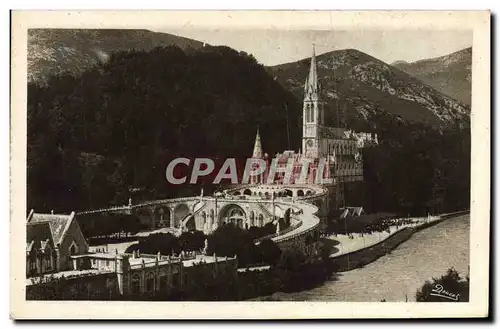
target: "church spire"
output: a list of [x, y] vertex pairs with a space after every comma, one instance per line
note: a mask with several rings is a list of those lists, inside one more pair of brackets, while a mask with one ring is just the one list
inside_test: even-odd
[[306, 80], [305, 88], [306, 94], [305, 93], [305, 98], [312, 101], [318, 99], [318, 87], [316, 61], [315, 48], [313, 44], [313, 54], [312, 54], [310, 67], [309, 74]]
[[254, 147], [252, 158], [262, 158], [263, 156], [261, 141], [260, 136], [259, 129], [258, 127], [257, 132]]

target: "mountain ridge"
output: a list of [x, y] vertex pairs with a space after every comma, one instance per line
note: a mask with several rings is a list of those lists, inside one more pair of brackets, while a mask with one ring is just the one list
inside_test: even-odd
[[395, 67], [415, 77], [425, 83], [447, 95], [460, 101], [465, 104], [470, 106], [471, 101], [472, 59], [472, 46], [446, 55], [416, 61], [409, 63], [407, 62], [397, 61], [391, 64]]
[[116, 29], [29, 29], [28, 34], [28, 81], [35, 81], [45, 83], [49, 75], [57, 75], [68, 72], [76, 76], [100, 63], [106, 62], [114, 51], [143, 50], [148, 51], [158, 46], [175, 45], [184, 50], [188, 48], [198, 49], [204, 46], [203, 42], [166, 33], [153, 32], [145, 29], [128, 29], [124, 30]]
[[[354, 127], [361, 122], [361, 126], [369, 125], [369, 117], [379, 110], [391, 113], [401, 119], [413, 122], [420, 122], [433, 126], [441, 126], [449, 124], [455, 121], [467, 121], [470, 114], [470, 108], [458, 101], [425, 84], [420, 80], [370, 55], [355, 49], [345, 49], [324, 53], [316, 56], [318, 75], [321, 87], [320, 96], [326, 103], [325, 122], [336, 125], [342, 124], [342, 120], [334, 118], [337, 105], [342, 109], [348, 110], [343, 123]], [[299, 61], [268, 67], [269, 73], [300, 99], [303, 97], [303, 84], [308, 73], [310, 62], [310, 57]]]

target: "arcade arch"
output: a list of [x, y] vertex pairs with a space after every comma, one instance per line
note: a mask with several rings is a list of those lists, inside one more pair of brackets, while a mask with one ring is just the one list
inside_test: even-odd
[[172, 226], [171, 225], [171, 212], [169, 208], [165, 206], [161, 206], [154, 209], [154, 216], [155, 228], [168, 227]]
[[230, 204], [225, 206], [221, 209], [219, 217], [223, 223], [231, 223], [241, 228], [243, 228], [246, 221], [246, 216], [245, 212], [239, 205], [235, 204]]

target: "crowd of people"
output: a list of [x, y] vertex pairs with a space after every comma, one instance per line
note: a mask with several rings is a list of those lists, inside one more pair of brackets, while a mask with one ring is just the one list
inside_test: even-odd
[[327, 229], [327, 236], [332, 234], [335, 236], [339, 234], [343, 235], [347, 234], [350, 238], [354, 238], [354, 234], [359, 234], [361, 237], [365, 234], [372, 234], [378, 232], [385, 232], [390, 233], [393, 226], [398, 230], [401, 226], [415, 224], [417, 220], [410, 218], [390, 218], [392, 217], [378, 218], [372, 216], [372, 218], [363, 218], [363, 216], [355, 217], [350, 217], [350, 216], [331, 223]]

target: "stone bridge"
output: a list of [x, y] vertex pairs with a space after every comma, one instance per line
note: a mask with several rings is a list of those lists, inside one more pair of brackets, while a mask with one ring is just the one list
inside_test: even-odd
[[101, 213], [108, 212], [134, 214], [145, 224], [153, 230], [164, 228], [170, 228], [173, 233], [179, 233], [184, 230], [191, 229], [199, 230], [209, 234], [225, 223], [232, 223], [241, 228], [247, 229], [253, 226], [261, 227], [282, 217], [286, 211], [290, 211], [291, 225], [287, 230], [268, 236], [281, 246], [288, 246], [303, 249], [306, 242], [317, 241], [321, 222], [326, 220], [330, 204], [329, 190], [323, 187], [308, 185], [247, 185], [225, 190], [213, 196], [201, 196], [150, 201], [138, 204], [119, 207], [82, 212], [76, 214]]

